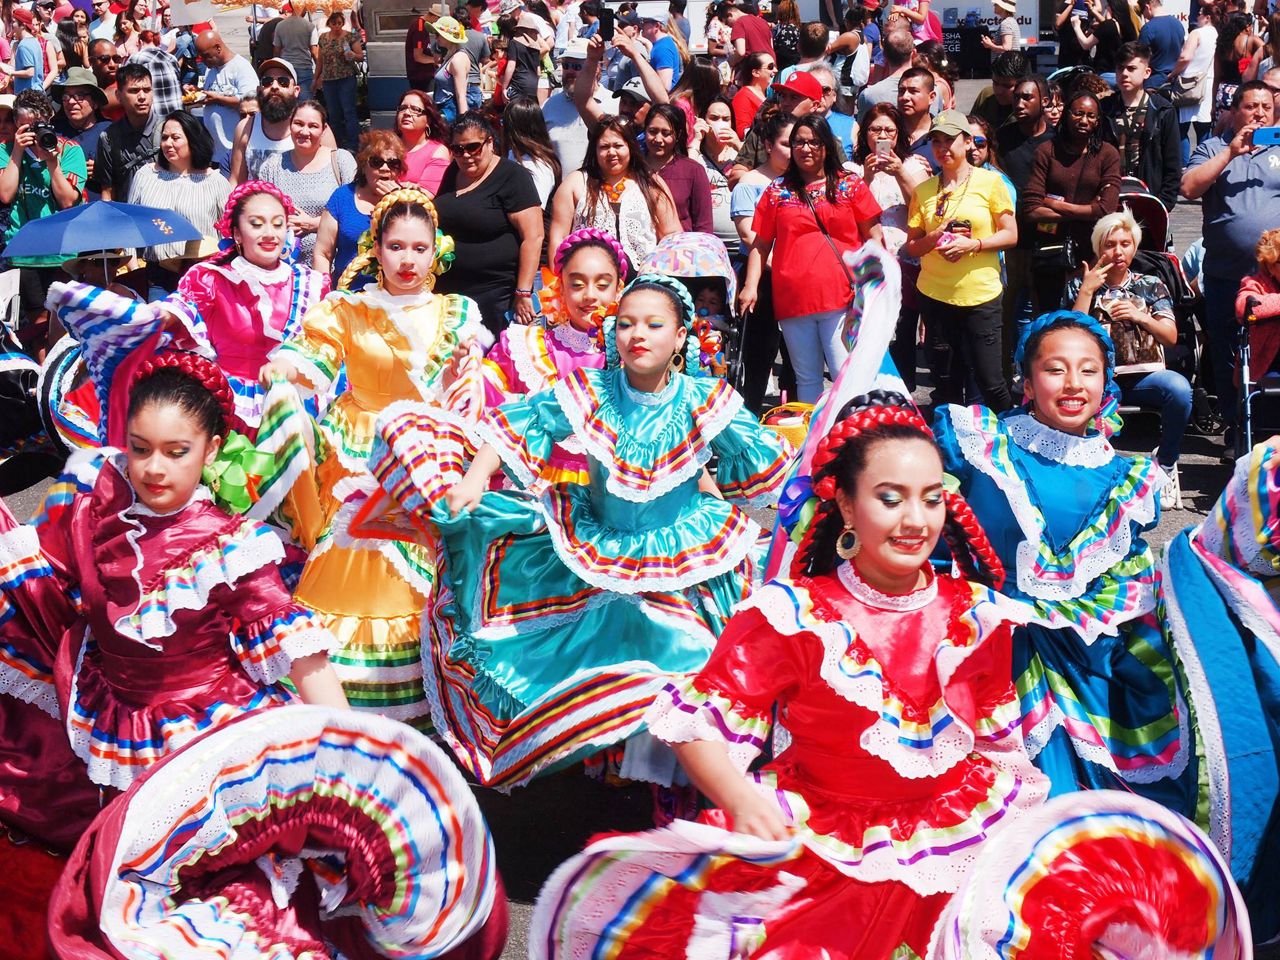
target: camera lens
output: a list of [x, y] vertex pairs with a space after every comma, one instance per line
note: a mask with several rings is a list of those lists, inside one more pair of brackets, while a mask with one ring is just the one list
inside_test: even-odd
[[34, 130], [37, 142], [40, 147], [47, 152], [52, 152], [56, 150], [58, 145], [58, 137], [52, 125], [48, 124], [37, 124]]

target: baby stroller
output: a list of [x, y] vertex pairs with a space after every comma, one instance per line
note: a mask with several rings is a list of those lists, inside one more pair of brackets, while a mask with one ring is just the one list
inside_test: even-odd
[[[724, 377], [734, 389], [741, 389], [743, 340], [741, 320], [735, 314], [737, 279], [724, 243], [714, 235], [694, 232], [683, 232], [665, 236], [637, 268], [638, 273], [655, 273], [677, 278], [688, 288], [700, 315], [710, 322], [721, 338], [721, 352], [726, 369]], [[718, 313], [711, 306], [717, 301], [721, 305]]]
[[[1192, 388], [1191, 426], [1201, 435], [1211, 435], [1222, 432], [1223, 425], [1204, 383], [1207, 359], [1204, 335], [1198, 317], [1199, 302], [1184, 274], [1180, 260], [1168, 251], [1147, 249], [1144, 234], [1144, 243], [1135, 256], [1131, 268], [1132, 272], [1158, 277], [1170, 292], [1178, 333], [1178, 343], [1165, 349], [1167, 367], [1186, 377]], [[1127, 417], [1143, 411], [1142, 407], [1121, 405], [1121, 414]]]
[[1171, 251], [1173, 242], [1170, 227], [1170, 214], [1158, 197], [1151, 193], [1144, 181], [1133, 177], [1124, 177], [1121, 183], [1119, 198], [1120, 205], [1128, 207], [1142, 228], [1143, 236], [1140, 247], [1143, 251]]
[[2, 275], [14, 282], [0, 284], [0, 296], [7, 294], [9, 298], [0, 317], [0, 496], [6, 496], [26, 488], [55, 473], [61, 462], [48, 443], [39, 411], [37, 388], [40, 366], [22, 351], [15, 332], [19, 303], [16, 285], [17, 271]]
[[[1241, 318], [1238, 334], [1237, 356], [1239, 363], [1239, 381], [1237, 419], [1239, 426], [1235, 433], [1235, 452], [1237, 458], [1244, 457], [1254, 444], [1253, 435], [1255, 428], [1255, 404], [1262, 398], [1273, 399], [1280, 396], [1280, 373], [1266, 369], [1256, 371], [1260, 376], [1254, 380], [1255, 371], [1251, 371], [1254, 329], [1260, 320], [1273, 322], [1280, 321], [1280, 315], [1260, 315], [1261, 303], [1256, 297], [1249, 297], [1246, 302], [1245, 316]], [[1269, 366], [1276, 365], [1274, 359]]]

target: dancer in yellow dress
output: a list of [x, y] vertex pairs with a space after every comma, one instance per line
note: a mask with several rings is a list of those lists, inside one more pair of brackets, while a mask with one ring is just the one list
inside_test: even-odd
[[[419, 631], [420, 615], [432, 591], [434, 569], [426, 548], [393, 540], [363, 540], [350, 536], [349, 523], [360, 498], [377, 487], [365, 468], [378, 415], [392, 402], [413, 399], [459, 412], [469, 397], [481, 396], [479, 345], [491, 343], [474, 302], [465, 296], [433, 294], [434, 280], [451, 258], [452, 243], [438, 232], [436, 212], [429, 195], [415, 188], [394, 191], [378, 202], [359, 254], [342, 276], [338, 289], [306, 314], [300, 334], [282, 344], [261, 371], [264, 383], [287, 379], [303, 393], [327, 391], [344, 363], [349, 385], [315, 427], [298, 423], [304, 415], [299, 404], [268, 404], [259, 436], [261, 445], [303, 433], [315, 435], [314, 454], [293, 457], [290, 476], [271, 478], [269, 482], [293, 484], [283, 507], [294, 538], [311, 552], [296, 592], [300, 603], [311, 603], [340, 641], [331, 658], [352, 707], [425, 724], [428, 710], [423, 693]], [[357, 293], [349, 292], [353, 280], [369, 272], [377, 281]]]

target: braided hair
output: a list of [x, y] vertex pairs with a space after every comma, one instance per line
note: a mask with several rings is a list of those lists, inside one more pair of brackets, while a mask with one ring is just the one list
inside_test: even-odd
[[[819, 444], [812, 459], [812, 488], [818, 500], [817, 510], [797, 550], [792, 568], [792, 576], [815, 576], [830, 572], [836, 565], [835, 543], [846, 525], [836, 499], [837, 490], [852, 496], [859, 476], [866, 467], [868, 450], [881, 441], [924, 440], [933, 443], [934, 435], [916, 408], [902, 395], [892, 391], [878, 390], [854, 398], [842, 409], [835, 425]], [[1004, 568], [967, 502], [958, 493], [944, 493], [946, 518], [941, 532], [951, 549], [955, 561], [967, 578], [998, 587], [1004, 580]]]
[[229, 194], [221, 216], [214, 227], [226, 248], [211, 258], [210, 262], [218, 264], [226, 264], [235, 258], [239, 252], [233, 241], [233, 230], [248, 201], [259, 194], [267, 194], [279, 201], [286, 215], [290, 217], [297, 215], [298, 211], [291, 198], [273, 183], [259, 180], [250, 180], [234, 188]]
[[129, 391], [128, 418], [132, 419], [140, 411], [152, 405], [174, 405], [193, 418], [210, 437], [225, 437], [229, 430], [239, 422], [235, 412], [234, 396], [226, 377], [215, 363], [198, 354], [185, 351], [170, 351], [158, 354], [140, 365], [133, 376]]
[[360, 238], [357, 254], [343, 272], [337, 284], [338, 289], [350, 290], [353, 281], [362, 274], [376, 276], [380, 269], [376, 252], [382, 232], [400, 219], [418, 219], [428, 224], [435, 234], [435, 256], [433, 271], [437, 276], [449, 268], [455, 258], [453, 241], [438, 229], [439, 218], [430, 194], [418, 187], [402, 187], [385, 195], [374, 208], [370, 217], [370, 228]]
[[617, 268], [619, 280], [625, 282], [630, 272], [631, 266], [625, 250], [614, 236], [598, 228], [582, 228], [568, 235], [557, 248], [552, 261], [554, 273], [558, 276], [562, 274], [565, 265], [570, 257], [579, 250], [586, 247], [593, 247], [605, 251]]
[[[684, 372], [693, 375], [708, 373], [719, 376], [723, 374], [723, 362], [722, 343], [718, 334], [706, 319], [698, 317], [689, 289], [679, 280], [664, 274], [646, 273], [638, 276], [626, 287], [619, 299], [619, 305], [631, 293], [649, 290], [660, 293], [671, 301], [677, 318], [687, 332], [684, 350]], [[598, 335], [598, 344], [605, 354], [607, 368], [615, 368], [621, 365], [616, 343], [616, 317], [605, 317]]]

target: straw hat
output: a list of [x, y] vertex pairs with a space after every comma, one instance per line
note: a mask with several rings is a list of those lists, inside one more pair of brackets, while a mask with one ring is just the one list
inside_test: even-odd
[[74, 278], [78, 279], [86, 267], [92, 265], [101, 265], [105, 259], [110, 276], [114, 278], [126, 271], [134, 257], [134, 253], [131, 249], [117, 248], [95, 251], [84, 251], [61, 265], [64, 272]]
[[451, 16], [445, 16], [431, 24], [432, 28], [444, 39], [452, 43], [461, 45], [467, 41], [465, 29], [460, 22]]

